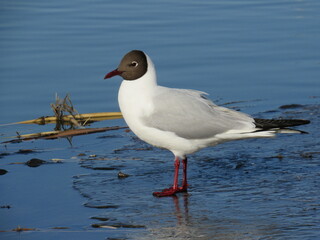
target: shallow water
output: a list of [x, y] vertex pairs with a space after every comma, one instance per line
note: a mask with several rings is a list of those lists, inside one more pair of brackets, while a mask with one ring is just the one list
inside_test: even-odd
[[[104, 74], [116, 67], [123, 54], [132, 49], [145, 50], [156, 64], [159, 83], [166, 86], [197, 89], [207, 92], [214, 101], [240, 110], [261, 118], [285, 117], [310, 119], [312, 124], [298, 128], [310, 134], [286, 134], [273, 139], [256, 139], [228, 143], [190, 155], [190, 190], [188, 194], [180, 194], [175, 198], [154, 198], [150, 193], [171, 185], [173, 166], [171, 153], [151, 147], [122, 130], [72, 138], [72, 146], [66, 139], [29, 141], [17, 144], [1, 144], [0, 168], [9, 172], [0, 176], [1, 191], [0, 206], [9, 208], [0, 208], [0, 231], [4, 239], [54, 239], [66, 237], [70, 239], [314, 239], [320, 238], [319, 199], [319, 162], [320, 158], [319, 137], [319, 82], [320, 3], [316, 1], [184, 1], [168, 2], [128, 1], [116, 2], [106, 1], [48, 2], [33, 0], [29, 1], [3, 1], [0, 5], [0, 49], [0, 92], [1, 124], [31, 119], [51, 114], [50, 106], [57, 92], [62, 98], [67, 92], [80, 113], [111, 111], [118, 111], [117, 92], [120, 79], [102, 81]], [[53, 130], [53, 126], [11, 125], [0, 126], [1, 142], [14, 135]], [[46, 160], [61, 159], [62, 163], [45, 164], [35, 168], [13, 163], [28, 161], [33, 158]], [[93, 127], [124, 125], [123, 119], [94, 123]], [[19, 226], [37, 230], [18, 233], [9, 231]], [[284, 104], [302, 104], [296, 108], [278, 109]], [[129, 174], [128, 178], [120, 179], [116, 176], [119, 171]], [[32, 153], [20, 154], [20, 149], [33, 149]], [[60, 226], [67, 229], [53, 229]], [[95, 228], [101, 224], [104, 228]]]

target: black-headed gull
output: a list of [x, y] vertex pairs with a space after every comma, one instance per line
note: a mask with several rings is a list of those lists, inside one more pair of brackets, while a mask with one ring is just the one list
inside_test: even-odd
[[[282, 128], [295, 126], [309, 123], [309, 120], [273, 120], [255, 119], [246, 114], [216, 105], [206, 97], [206, 93], [200, 91], [181, 89], [169, 88], [158, 85], [155, 68], [153, 63], [149, 56], [143, 52], [138, 50], [133, 50], [126, 54], [122, 59], [117, 69], [107, 74], [104, 79], [119, 75], [123, 78], [119, 91], [118, 96], [119, 105], [124, 118], [129, 127], [139, 138], [148, 143], [157, 147], [168, 149], [174, 154], [175, 158], [174, 164], [175, 168], [173, 186], [160, 192], [154, 192], [153, 194], [158, 197], [174, 195], [175, 193], [187, 191], [188, 186], [187, 179], [187, 159], [186, 155], [193, 153], [203, 148], [216, 145], [228, 141], [250, 138], [273, 137], [277, 131]], [[182, 186], [178, 186], [178, 177], [180, 162], [181, 158], [183, 165], [183, 175]]]

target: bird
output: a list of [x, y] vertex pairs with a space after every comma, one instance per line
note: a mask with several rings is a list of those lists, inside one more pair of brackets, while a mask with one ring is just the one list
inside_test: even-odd
[[[123, 79], [120, 86], [118, 94], [118, 101], [121, 112], [126, 123], [134, 134], [142, 140], [156, 147], [166, 149], [172, 152], [174, 156], [174, 172], [173, 185], [158, 192], [153, 192], [153, 196], [160, 197], [173, 196], [180, 192], [188, 192], [187, 170], [188, 162], [187, 155], [194, 153], [201, 149], [214, 146], [228, 141], [252, 138], [261, 138], [274, 137], [277, 132], [286, 128], [310, 123], [310, 120], [296, 119], [262, 119], [254, 118], [244, 113], [216, 105], [208, 98], [208, 94], [204, 92], [195, 90], [172, 88], [158, 85], [155, 67], [150, 57], [144, 52], [140, 50], [133, 50], [124, 55], [117, 68], [105, 75], [104, 79], [108, 79], [118, 75]], [[182, 161], [182, 184], [179, 186], [179, 170]]]

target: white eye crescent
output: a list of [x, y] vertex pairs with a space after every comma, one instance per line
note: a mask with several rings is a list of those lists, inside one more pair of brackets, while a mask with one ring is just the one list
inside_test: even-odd
[[132, 61], [131, 66], [136, 67], [138, 66], [138, 62], [134, 61]]

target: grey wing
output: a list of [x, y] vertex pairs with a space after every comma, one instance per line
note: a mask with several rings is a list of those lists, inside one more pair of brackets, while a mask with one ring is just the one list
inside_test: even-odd
[[241, 130], [248, 131], [248, 129], [254, 129], [253, 119], [247, 115], [242, 113], [218, 106], [213, 103], [205, 97], [205, 93], [203, 92], [191, 90], [166, 88], [162, 87], [158, 93], [153, 99], [154, 110], [151, 114], [143, 118], [144, 123], [148, 126], [162, 130], [172, 132], [181, 137], [191, 139], [202, 139], [209, 138], [229, 130]]

